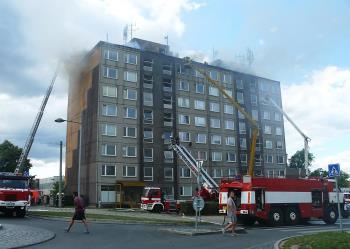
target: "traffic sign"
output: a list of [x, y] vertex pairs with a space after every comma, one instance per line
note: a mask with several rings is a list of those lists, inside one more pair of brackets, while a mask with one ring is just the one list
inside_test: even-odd
[[204, 204], [204, 199], [200, 196], [196, 196], [195, 198], [194, 196], [193, 203], [193, 209], [198, 212], [198, 211], [202, 211], [204, 207], [205, 203]]
[[331, 177], [340, 176], [340, 165], [338, 164], [329, 164], [328, 167], [328, 176]]

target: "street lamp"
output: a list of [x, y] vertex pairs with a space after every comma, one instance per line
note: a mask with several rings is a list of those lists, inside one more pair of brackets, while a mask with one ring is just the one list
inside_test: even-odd
[[70, 123], [74, 123], [79, 124], [80, 128], [79, 126], [80, 131], [79, 136], [79, 148], [78, 165], [78, 170], [77, 183], [77, 188], [79, 198], [80, 196], [80, 188], [81, 164], [81, 152], [82, 134], [82, 126], [81, 122], [74, 121], [70, 120], [66, 120], [61, 118], [57, 118], [55, 121], [55, 122], [60, 123], [66, 122]]

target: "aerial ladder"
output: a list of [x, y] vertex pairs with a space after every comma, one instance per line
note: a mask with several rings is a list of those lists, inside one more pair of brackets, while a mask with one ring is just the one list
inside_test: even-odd
[[55, 71], [54, 75], [48, 88], [45, 95], [40, 107], [39, 112], [38, 112], [31, 129], [28, 137], [25, 143], [25, 145], [23, 149], [15, 169], [15, 174], [19, 173], [22, 169], [23, 165], [26, 160], [32, 146], [36, 133], [41, 121], [45, 108], [53, 88], [55, 81], [56, 80], [59, 68], [59, 64]]
[[[306, 172], [306, 176], [308, 176], [309, 172], [309, 168], [308, 170], [309, 164], [309, 160], [308, 156], [309, 152], [309, 146], [308, 144], [311, 139], [303, 133], [300, 129], [287, 114], [270, 96], [266, 95], [265, 98], [265, 100], [273, 104], [273, 105], [280, 113], [286, 117], [286, 118], [304, 139], [304, 165]], [[299, 174], [300, 176], [300, 172], [299, 170]]]
[[235, 106], [238, 110], [246, 119], [251, 124], [252, 128], [252, 136], [251, 140], [250, 153], [248, 167], [248, 175], [252, 177], [254, 176], [254, 164], [255, 160], [256, 144], [257, 138], [259, 134], [259, 126], [258, 124], [233, 97], [228, 94], [225, 89], [224, 86], [217, 81], [212, 79], [205, 70], [201, 69], [201, 68], [194, 65], [194, 64], [189, 57], [185, 57], [184, 59], [185, 63], [184, 66], [191, 69], [195, 70], [205, 77], [205, 79], [219, 90], [223, 96], [227, 98], [233, 106]]
[[190, 153], [185, 146], [181, 145], [178, 140], [178, 138], [172, 138], [171, 141], [171, 145], [170, 143], [169, 148], [175, 151], [179, 157], [191, 171], [196, 177], [200, 175], [204, 182], [204, 185], [210, 190], [217, 192], [219, 187], [218, 185], [213, 178], [211, 178], [209, 174], [206, 171], [201, 165], [201, 162], [196, 160]]

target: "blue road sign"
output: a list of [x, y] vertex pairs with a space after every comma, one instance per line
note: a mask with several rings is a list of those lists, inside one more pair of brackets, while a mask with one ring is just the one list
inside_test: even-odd
[[328, 167], [328, 176], [331, 177], [340, 176], [340, 165], [338, 164], [329, 164]]

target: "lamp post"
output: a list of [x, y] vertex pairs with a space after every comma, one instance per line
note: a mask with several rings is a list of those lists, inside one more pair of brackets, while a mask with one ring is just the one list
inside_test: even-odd
[[80, 188], [81, 164], [81, 154], [82, 132], [82, 126], [81, 122], [74, 121], [70, 120], [66, 120], [61, 118], [57, 118], [55, 121], [55, 122], [60, 123], [67, 122], [79, 124], [79, 130], [80, 128], [79, 137], [79, 149], [78, 164], [78, 168], [77, 185], [77, 189], [78, 195], [80, 198]]

